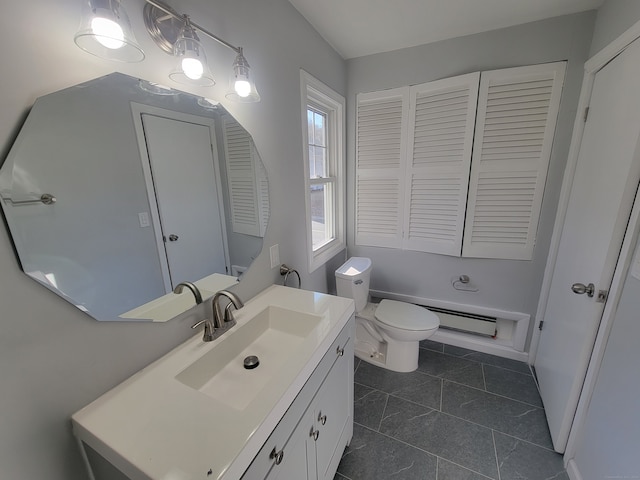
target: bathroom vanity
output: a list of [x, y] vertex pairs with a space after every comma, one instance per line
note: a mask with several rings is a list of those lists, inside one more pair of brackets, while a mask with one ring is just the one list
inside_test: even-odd
[[[353, 301], [344, 298], [273, 285], [248, 302], [235, 314], [237, 325], [213, 342], [203, 342], [200, 334], [190, 339], [73, 415], [72, 424], [92, 479], [177, 480], [332, 479], [345, 447], [351, 440], [353, 429]], [[244, 359], [250, 355], [258, 356], [259, 366], [249, 369], [244, 367]]]

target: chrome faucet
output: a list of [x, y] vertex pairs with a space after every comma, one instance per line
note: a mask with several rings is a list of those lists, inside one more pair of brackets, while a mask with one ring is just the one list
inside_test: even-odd
[[203, 300], [202, 299], [201, 293], [196, 285], [190, 282], [181, 282], [174, 288], [173, 293], [177, 294], [181, 294], [185, 286], [194, 294], [196, 304], [201, 304]]
[[[221, 290], [215, 294], [212, 301], [213, 311], [213, 323], [216, 328], [228, 328], [236, 324], [231, 309], [232, 306], [238, 309], [244, 307], [244, 304], [238, 296], [232, 292], [225, 290]], [[224, 296], [230, 301], [225, 308], [224, 315], [220, 306], [219, 299]]]

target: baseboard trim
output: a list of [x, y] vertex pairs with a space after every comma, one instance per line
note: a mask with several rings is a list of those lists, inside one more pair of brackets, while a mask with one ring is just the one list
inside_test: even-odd
[[570, 459], [566, 467], [566, 470], [570, 480], [583, 480], [583, 478], [579, 471], [579, 470], [576, 463], [575, 463], [574, 459]]

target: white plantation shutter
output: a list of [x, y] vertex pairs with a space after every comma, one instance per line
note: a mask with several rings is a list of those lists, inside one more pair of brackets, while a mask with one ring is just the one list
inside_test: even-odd
[[463, 257], [503, 258], [528, 260], [532, 258], [541, 206], [565, 72], [565, 62], [482, 72], [481, 79], [463, 247]]
[[402, 248], [403, 205], [404, 199], [404, 168], [406, 145], [409, 87], [378, 92], [359, 94], [357, 98], [356, 157], [356, 244], [364, 245]]
[[459, 256], [461, 252], [468, 184], [480, 72], [436, 81], [411, 87], [408, 132], [408, 163], [406, 171], [405, 213], [404, 230], [405, 234], [404, 247], [408, 249]]
[[246, 130], [232, 118], [224, 117], [223, 124], [225, 155], [231, 210], [232, 227], [234, 232], [257, 236], [261, 236], [260, 213], [258, 203], [258, 192], [256, 182], [257, 178], [254, 159], [255, 151], [252, 138]]
[[264, 237], [266, 230], [270, 214], [270, 210], [269, 193], [267, 172], [254, 144], [252, 144], [254, 151], [254, 166], [256, 170], [257, 192], [258, 202], [259, 234], [260, 237]]

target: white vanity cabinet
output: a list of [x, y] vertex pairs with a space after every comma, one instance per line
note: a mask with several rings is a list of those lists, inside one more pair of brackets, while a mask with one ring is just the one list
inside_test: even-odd
[[[257, 295], [236, 312], [236, 326], [213, 342], [203, 342], [200, 334], [193, 337], [74, 414], [72, 424], [91, 477], [96, 480], [123, 478], [130, 480], [262, 480], [266, 479], [301, 480], [332, 480], [344, 449], [353, 433], [353, 372], [354, 304], [350, 299], [274, 285]], [[259, 356], [260, 366], [254, 369], [243, 369], [243, 361], [250, 355]]]
[[354, 322], [353, 317], [342, 330], [256, 457], [242, 477], [242, 480], [329, 480], [333, 479], [344, 449], [351, 439], [353, 431], [353, 360]]

